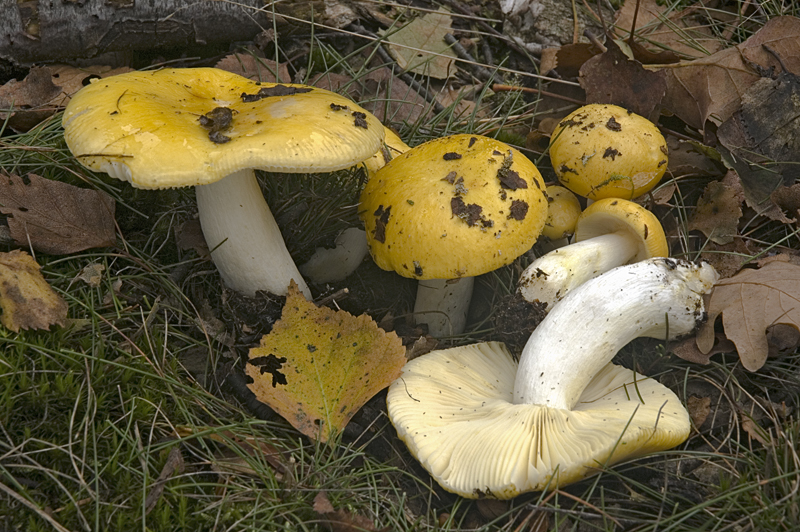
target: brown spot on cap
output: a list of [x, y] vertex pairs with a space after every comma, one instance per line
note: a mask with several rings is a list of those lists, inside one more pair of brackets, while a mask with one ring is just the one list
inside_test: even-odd
[[385, 229], [390, 217], [391, 205], [384, 210], [383, 205], [380, 205], [374, 213], [376, 220], [376, 225], [373, 234], [375, 240], [381, 243], [385, 243]]
[[454, 184], [455, 180], [455, 179], [457, 175], [455, 171], [451, 171], [441, 180], [447, 181], [450, 185]]
[[454, 152], [448, 152], [443, 155], [443, 159], [446, 161], [457, 160], [462, 158], [462, 155], [458, 153]]
[[466, 204], [461, 197], [455, 197], [451, 199], [451, 211], [453, 215], [464, 221], [467, 225], [471, 227], [477, 224], [482, 218], [482, 207], [476, 204]]
[[262, 88], [255, 94], [242, 93], [241, 96], [242, 101], [246, 103], [254, 102], [264, 98], [280, 96], [288, 96], [310, 92], [314, 89], [310, 88], [292, 87], [278, 84], [272, 87], [266, 87]]
[[477, 138], [475, 137], [471, 137], [468, 144], [468, 147], [472, 147], [477, 140]]
[[527, 189], [529, 184], [522, 178], [519, 175], [516, 171], [502, 167], [497, 173], [497, 175], [502, 187], [512, 190], [523, 189]]
[[354, 125], [361, 128], [368, 129], [368, 124], [366, 120], [367, 115], [364, 113], [355, 111], [351, 114], [354, 118]]
[[567, 166], [565, 165], [567, 164], [562, 164], [559, 170], [562, 174], [571, 173], [578, 175], [577, 171]]
[[606, 126], [609, 130], [616, 131], [621, 131], [621, 124], [615, 120], [613, 116], [607, 121]]
[[524, 220], [527, 214], [529, 207], [528, 203], [524, 201], [520, 200], [512, 200], [510, 208], [510, 212], [508, 218], [520, 221]]
[[423, 270], [419, 262], [417, 261], [413, 261], [414, 269], [414, 274], [420, 278], [423, 274]]
[[347, 105], [342, 105], [334, 103], [330, 103], [330, 108], [335, 111], [345, 110], [349, 109]]
[[605, 158], [611, 157], [612, 161], [616, 159], [614, 158], [619, 155], [623, 155], [617, 150], [611, 147], [607, 147], [602, 157]]

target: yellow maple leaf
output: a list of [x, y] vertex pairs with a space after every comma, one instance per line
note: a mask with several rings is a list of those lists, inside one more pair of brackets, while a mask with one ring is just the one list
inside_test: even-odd
[[0, 254], [0, 307], [2, 311], [0, 322], [7, 328], [15, 332], [21, 329], [47, 329], [53, 324], [64, 325], [67, 313], [67, 304], [52, 288], [42, 276], [40, 272], [40, 266], [28, 253], [18, 250]]
[[406, 361], [405, 350], [396, 334], [383, 331], [369, 316], [363, 315], [356, 317], [346, 312], [317, 306], [306, 300], [293, 282], [280, 320], [276, 322], [271, 332], [263, 337], [259, 347], [250, 350], [246, 373], [254, 381], [247, 385], [260, 401], [268, 405], [305, 435], [324, 442], [337, 432], [341, 431], [351, 418], [370, 398], [397, 378]]

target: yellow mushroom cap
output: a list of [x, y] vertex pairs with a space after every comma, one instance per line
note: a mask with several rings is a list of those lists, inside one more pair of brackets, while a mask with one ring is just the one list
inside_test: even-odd
[[578, 195], [594, 200], [610, 197], [632, 199], [646, 193], [658, 184], [667, 168], [668, 150], [666, 141], [654, 124], [643, 117], [611, 104], [590, 104], [576, 110], [559, 123], [552, 135], [549, 152], [553, 168], [561, 183]]
[[63, 119], [67, 145], [80, 162], [92, 170], [102, 171], [142, 188], [162, 188], [209, 184], [239, 170], [251, 168], [284, 172], [332, 171], [349, 167], [373, 155], [380, 148], [384, 133], [383, 125], [371, 114], [345, 97], [322, 89], [296, 84], [260, 83], [213, 67], [135, 72], [94, 80], [75, 95], [66, 108]]
[[394, 158], [399, 155], [409, 150], [411, 148], [393, 131], [385, 126], [385, 135], [383, 144], [377, 152], [363, 162], [366, 168], [368, 179], [373, 177], [376, 172]]
[[369, 180], [361, 196], [361, 216], [364, 222], [371, 253], [378, 266], [407, 277], [419, 279], [450, 279], [480, 275], [507, 264], [529, 249], [541, 233], [547, 214], [547, 204], [541, 175], [533, 163], [517, 150], [499, 141], [484, 136], [463, 134], [432, 140], [409, 150], [393, 159]]
[[573, 234], [577, 220], [581, 212], [581, 206], [577, 197], [569, 190], [564, 187], [556, 185], [551, 185], [546, 188], [546, 192], [548, 199], [548, 213], [545, 225], [542, 234], [551, 240], [557, 240]]
[[637, 255], [629, 262], [635, 262], [654, 257], [665, 257], [669, 255], [669, 249], [664, 231], [659, 221], [653, 213], [636, 203], [618, 198], [606, 198], [597, 201], [588, 206], [579, 216], [575, 229], [575, 241], [579, 242], [610, 233], [624, 231], [637, 241], [639, 249]]

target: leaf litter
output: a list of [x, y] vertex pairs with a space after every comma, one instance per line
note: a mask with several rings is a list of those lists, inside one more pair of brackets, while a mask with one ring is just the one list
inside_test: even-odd
[[0, 322], [4, 326], [14, 332], [18, 332], [22, 329], [47, 329], [52, 325], [65, 325], [68, 307], [66, 301], [49, 285], [40, 272], [40, 265], [26, 252], [18, 250], [7, 252], [0, 252], [0, 308], [2, 312]]
[[301, 432], [313, 439], [325, 442], [342, 430], [352, 417], [369, 399], [396, 379], [406, 361], [405, 349], [396, 333], [383, 331], [367, 314], [356, 317], [344, 311], [335, 311], [326, 307], [319, 307], [308, 301], [293, 283], [286, 301], [280, 320], [276, 322], [271, 332], [263, 337], [259, 346], [250, 350], [246, 373], [252, 381], [248, 386], [258, 400], [268, 405]]

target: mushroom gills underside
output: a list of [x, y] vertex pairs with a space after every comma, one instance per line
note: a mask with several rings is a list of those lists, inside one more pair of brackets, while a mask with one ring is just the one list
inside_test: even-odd
[[690, 426], [688, 413], [674, 393], [656, 381], [617, 365], [607, 364], [585, 389], [573, 411], [536, 405], [512, 404], [512, 396], [517, 364], [502, 344], [489, 342], [433, 352], [407, 363], [401, 377], [390, 386], [387, 399], [390, 419], [412, 453], [444, 489], [468, 498], [489, 497], [504, 499], [529, 491], [553, 489], [588, 477], [621, 460], [671, 448], [686, 440]]

